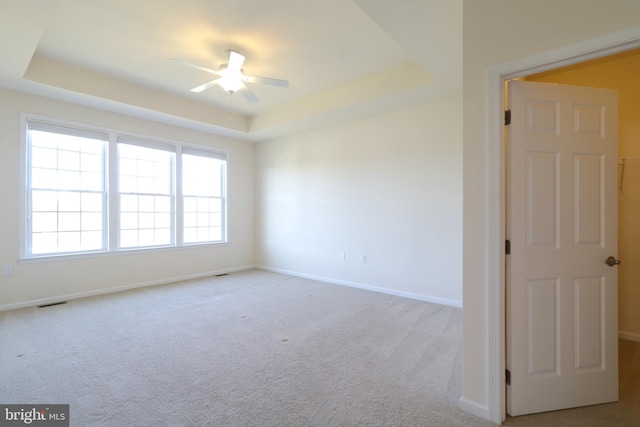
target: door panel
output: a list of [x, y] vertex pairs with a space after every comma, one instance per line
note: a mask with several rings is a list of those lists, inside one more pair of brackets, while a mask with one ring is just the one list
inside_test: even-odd
[[534, 377], [558, 376], [559, 356], [557, 343], [559, 325], [557, 316], [559, 283], [559, 279], [527, 280], [527, 346], [533, 350], [527, 353], [527, 376]]
[[559, 158], [558, 153], [548, 152], [530, 152], [526, 154], [527, 165], [526, 163], [527, 179], [526, 185], [527, 205], [526, 210], [528, 214], [527, 219], [527, 242], [529, 247], [557, 247], [559, 226], [558, 208], [559, 183], [558, 178]]
[[617, 267], [609, 267], [603, 262], [608, 256], [617, 254], [617, 96], [616, 91], [519, 81], [511, 81], [508, 88], [511, 119], [509, 127], [508, 226], [511, 253], [507, 258], [507, 362], [511, 383], [507, 388], [507, 411], [511, 416], [614, 401], [618, 399], [617, 334]]
[[574, 161], [574, 222], [575, 226], [574, 235], [574, 245], [605, 247], [602, 239], [603, 233], [604, 195], [601, 190], [605, 186], [604, 163], [604, 157], [599, 154], [574, 154]]
[[575, 309], [574, 324], [574, 351], [575, 355], [574, 366], [576, 372], [602, 371], [606, 368], [604, 364], [605, 343], [603, 339], [605, 335], [603, 334], [604, 320], [602, 313], [602, 305], [604, 301], [605, 282], [603, 277], [587, 277], [574, 279], [574, 305]]

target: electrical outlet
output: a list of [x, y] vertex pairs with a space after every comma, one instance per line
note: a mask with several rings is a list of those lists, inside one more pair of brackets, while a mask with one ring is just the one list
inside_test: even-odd
[[362, 263], [366, 263], [366, 256], [365, 254], [361, 254], [360, 257], [360, 262]]
[[343, 252], [342, 251], [339, 255], [339, 259], [342, 261], [345, 261], [346, 259], [346, 254]]
[[10, 266], [5, 266], [3, 269], [3, 276], [6, 277], [11, 277], [13, 274], [13, 268]]

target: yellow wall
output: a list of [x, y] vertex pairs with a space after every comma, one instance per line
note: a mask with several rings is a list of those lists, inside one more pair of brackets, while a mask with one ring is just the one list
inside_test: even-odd
[[[640, 83], [638, 77], [640, 70], [640, 49], [589, 62], [543, 73], [526, 78], [531, 81], [545, 82], [614, 89], [618, 90], [619, 106], [619, 157], [640, 157]], [[625, 166], [622, 192], [618, 197], [619, 221], [619, 258], [623, 261], [619, 267], [619, 329], [622, 337], [640, 340], [640, 260], [640, 164]]]

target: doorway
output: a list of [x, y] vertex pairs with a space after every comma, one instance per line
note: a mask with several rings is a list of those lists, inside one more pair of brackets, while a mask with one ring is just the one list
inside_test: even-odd
[[493, 243], [489, 255], [489, 281], [491, 285], [488, 304], [489, 320], [489, 358], [491, 362], [489, 369], [489, 415], [491, 420], [500, 424], [506, 417], [505, 368], [505, 337], [504, 333], [506, 324], [505, 309], [505, 257], [504, 253], [505, 201], [504, 196], [505, 174], [505, 163], [503, 123], [505, 81], [524, 75], [533, 75], [632, 50], [640, 47], [640, 34], [630, 29], [583, 41], [549, 51], [501, 64], [489, 69], [489, 119], [488, 130], [490, 143], [489, 164], [490, 177], [489, 198], [493, 201], [490, 205], [489, 218], [490, 239]]
[[528, 76], [526, 80], [531, 81], [564, 84], [579, 86], [604, 88], [617, 90], [619, 102], [618, 149], [619, 167], [618, 167], [619, 245], [618, 256], [628, 261], [619, 266], [619, 325], [620, 337], [635, 341], [640, 341], [640, 313], [637, 309], [640, 305], [640, 290], [634, 284], [634, 278], [640, 277], [640, 265], [630, 261], [640, 259], [640, 247], [636, 244], [640, 239], [640, 225], [637, 220], [637, 209], [640, 203], [640, 128], [637, 124], [637, 118], [640, 102], [640, 84], [637, 80], [637, 76], [640, 71], [640, 48], [566, 67]]
[[[628, 261], [640, 258], [640, 248], [635, 242], [640, 241], [640, 228], [637, 219], [637, 212], [640, 207], [640, 132], [636, 119], [640, 97], [640, 85], [636, 81], [637, 74], [640, 69], [640, 49], [635, 49], [605, 57], [536, 74], [525, 76], [518, 79], [539, 83], [550, 83], [580, 87], [587, 87], [613, 89], [618, 92], [619, 117], [618, 124], [618, 155], [619, 161], [616, 190], [618, 194], [616, 200], [619, 207], [618, 219], [619, 225], [617, 256], [629, 262], [619, 266], [618, 295], [619, 304], [618, 329], [620, 338], [632, 341], [640, 341], [640, 314], [636, 309], [640, 304], [640, 290], [636, 288], [634, 278], [640, 277], [640, 265]], [[620, 369], [624, 373], [624, 365]], [[510, 319], [506, 318], [509, 326]]]

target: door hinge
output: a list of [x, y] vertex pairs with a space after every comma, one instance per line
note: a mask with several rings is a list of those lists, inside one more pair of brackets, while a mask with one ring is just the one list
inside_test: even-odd
[[506, 240], [505, 243], [505, 254], [509, 255], [511, 252], [511, 247], [510, 240]]
[[506, 384], [509, 385], [511, 385], [511, 375], [509, 370], [507, 369], [505, 373]]
[[505, 113], [505, 126], [510, 125], [511, 121], [511, 110], [506, 110]]

